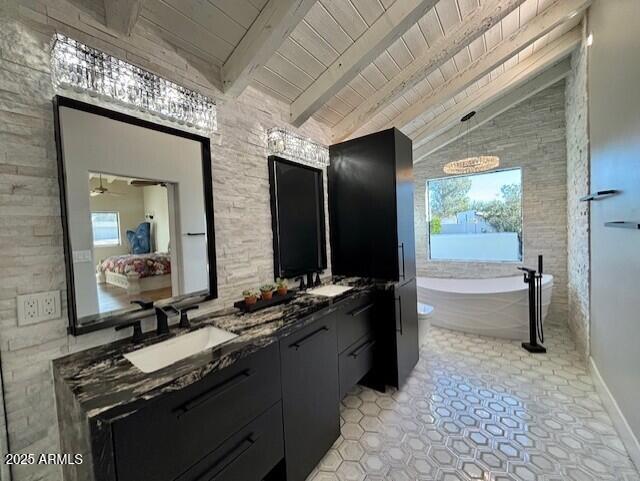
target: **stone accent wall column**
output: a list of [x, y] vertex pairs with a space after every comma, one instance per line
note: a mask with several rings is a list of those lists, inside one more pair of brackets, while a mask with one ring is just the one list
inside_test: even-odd
[[590, 295], [590, 244], [589, 235], [590, 229], [589, 202], [579, 202], [579, 198], [588, 194], [590, 187], [590, 162], [588, 128], [587, 51], [586, 43], [584, 41], [580, 49], [574, 52], [571, 62], [572, 70], [566, 85], [567, 160], [567, 187], [568, 249], [568, 324], [574, 335], [579, 352], [587, 359], [589, 354]]

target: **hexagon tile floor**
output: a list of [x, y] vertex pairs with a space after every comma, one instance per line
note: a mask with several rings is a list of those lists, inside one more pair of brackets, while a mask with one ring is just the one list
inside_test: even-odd
[[382, 394], [366, 388], [357, 387], [344, 399], [341, 412], [342, 434], [308, 479], [315, 481], [483, 480], [488, 481], [640, 481], [640, 477], [621, 442], [565, 327], [549, 325], [547, 329], [548, 355], [531, 355], [522, 350], [517, 342], [475, 336], [437, 328], [430, 328], [428, 343], [421, 348], [421, 359], [403, 389]]

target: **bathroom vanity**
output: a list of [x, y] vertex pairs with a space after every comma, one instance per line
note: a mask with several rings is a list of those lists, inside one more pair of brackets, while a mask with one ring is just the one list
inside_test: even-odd
[[[245, 314], [233, 308], [189, 319], [186, 311], [217, 296], [211, 166], [209, 140], [69, 99], [56, 98], [55, 112], [70, 316], [69, 332], [75, 336], [104, 328], [133, 329], [133, 337], [54, 360], [53, 369], [62, 453], [82, 454], [84, 463], [63, 466], [65, 481], [304, 481], [340, 435], [340, 401], [359, 381], [377, 389], [402, 384], [418, 360], [411, 141], [394, 129], [331, 147], [334, 162], [328, 170], [333, 271], [339, 284], [299, 292], [288, 302]], [[313, 276], [326, 267], [323, 171], [271, 156], [269, 160], [275, 276], [290, 278], [306, 274], [309, 287]], [[141, 320], [156, 314], [157, 331], [142, 335]], [[123, 202], [138, 213], [127, 217]], [[125, 235], [130, 249], [122, 252]]]
[[[62, 451], [84, 454], [84, 464], [65, 467], [65, 480], [102, 481], [177, 480], [181, 481], [285, 479], [291, 481], [304, 480], [339, 436], [339, 402], [348, 390], [364, 378], [373, 385], [384, 385], [386, 373], [381, 367], [397, 347], [385, 344], [385, 339], [395, 339], [392, 319], [383, 317], [392, 306], [385, 306], [386, 299], [393, 299], [393, 284], [375, 283], [353, 278], [340, 282], [353, 288], [334, 298], [301, 293], [289, 303], [248, 314], [229, 309], [194, 320], [190, 329], [172, 328], [168, 335], [149, 334], [138, 344], [124, 340], [57, 359], [53, 365]], [[123, 356], [128, 353], [211, 325], [237, 335], [224, 343], [152, 372], [144, 373]]]

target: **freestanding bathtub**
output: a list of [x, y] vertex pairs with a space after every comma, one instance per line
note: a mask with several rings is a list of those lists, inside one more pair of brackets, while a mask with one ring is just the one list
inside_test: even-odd
[[[528, 285], [524, 283], [522, 274], [518, 276], [482, 279], [460, 279], [417, 277], [418, 302], [433, 306], [434, 310], [430, 320], [431, 325], [482, 335], [527, 341], [529, 334]], [[546, 318], [552, 294], [553, 276], [544, 274], [542, 281], [542, 319]]]

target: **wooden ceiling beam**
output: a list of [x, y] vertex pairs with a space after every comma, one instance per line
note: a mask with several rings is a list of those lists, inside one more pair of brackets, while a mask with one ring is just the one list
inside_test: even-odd
[[[569, 56], [579, 46], [582, 39], [580, 26], [574, 29], [534, 54], [496, 79], [475, 92], [463, 101], [439, 115], [412, 136], [414, 144], [414, 163], [425, 160], [429, 155], [479, 127], [509, 109], [561, 80], [570, 74], [571, 66]], [[461, 131], [459, 127], [461, 118], [471, 111], [477, 112], [469, 130]]]
[[264, 66], [271, 57], [304, 17], [317, 0], [269, 0], [244, 36], [223, 65], [221, 71], [223, 89], [226, 94], [236, 97], [242, 93], [252, 80], [257, 70]]
[[142, 9], [143, 0], [104, 0], [105, 16], [105, 22], [107, 27], [124, 36], [130, 36], [134, 26], [137, 21]]
[[507, 15], [522, 4], [525, 0], [484, 0], [468, 17], [450, 32], [435, 42], [421, 55], [345, 117], [332, 128], [332, 141], [342, 141], [371, 119], [375, 115], [405, 92], [412, 88], [456, 54], [499, 22]]
[[290, 122], [296, 126], [300, 126], [330, 99], [343, 88], [364, 68], [370, 64], [430, 10], [434, 7], [438, 0], [396, 0], [387, 11], [383, 14], [305, 90], [291, 105]]
[[393, 127], [401, 128], [421, 115], [442, 104], [452, 98], [508, 60], [528, 46], [564, 23], [569, 21], [589, 6], [592, 0], [556, 0], [556, 2], [524, 25], [510, 36], [502, 41], [447, 81], [421, 98], [419, 102], [413, 104], [387, 123], [382, 129]]

